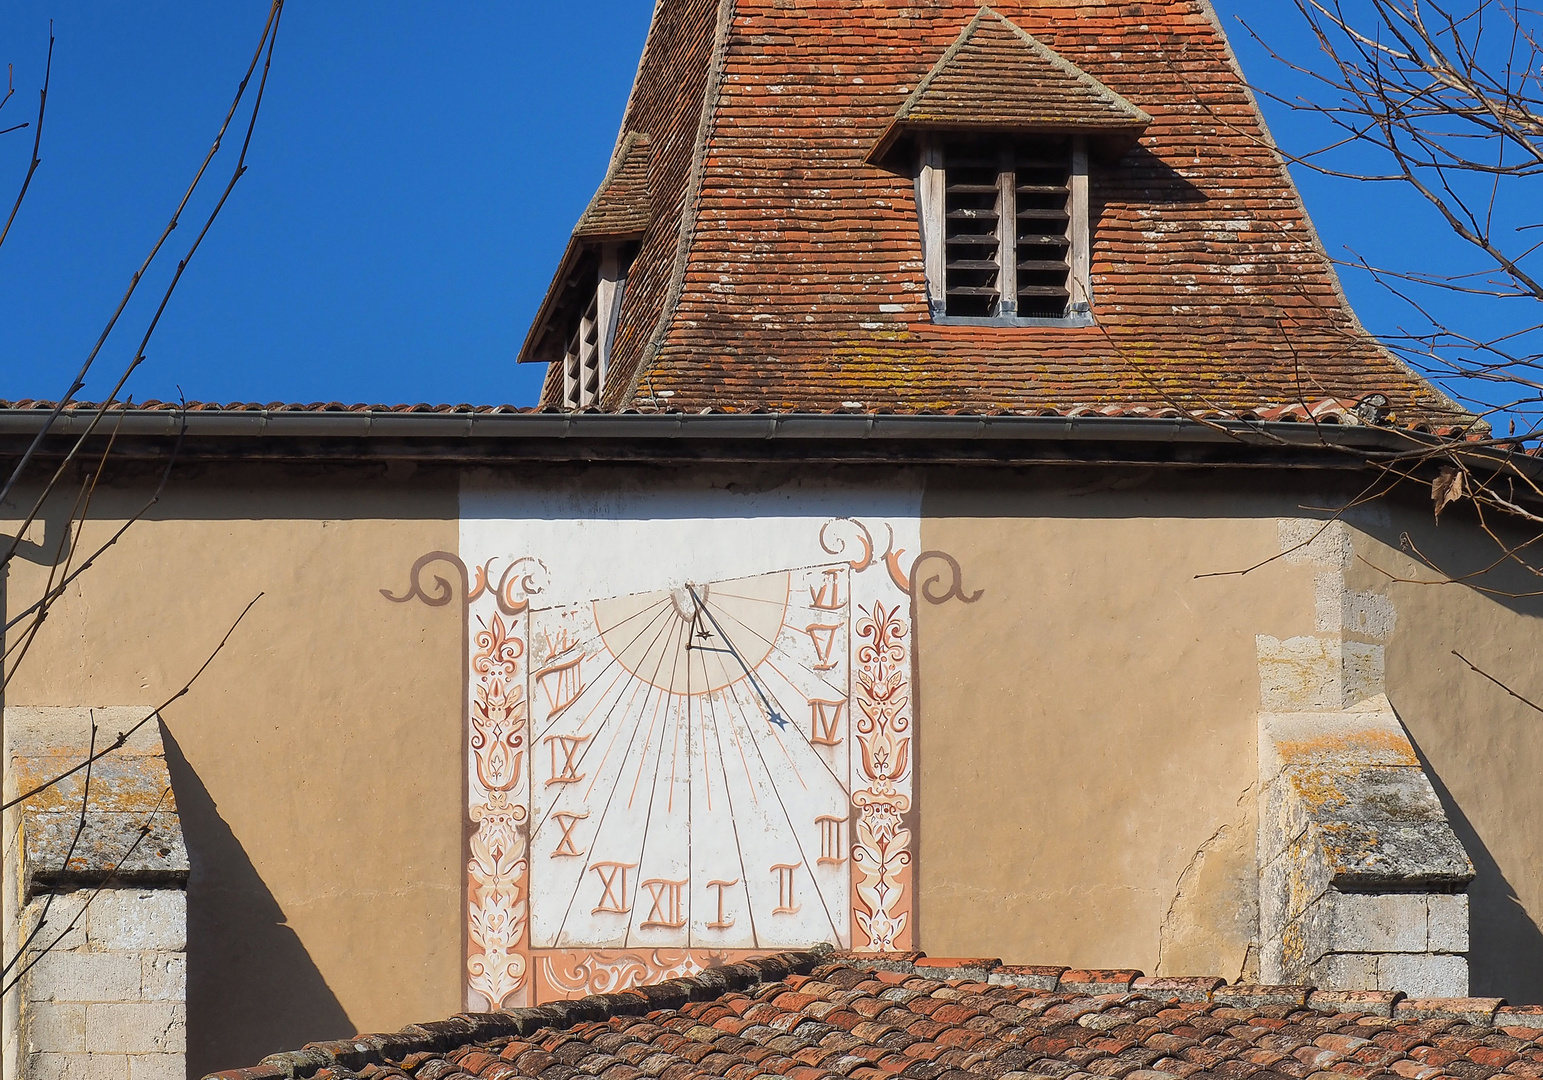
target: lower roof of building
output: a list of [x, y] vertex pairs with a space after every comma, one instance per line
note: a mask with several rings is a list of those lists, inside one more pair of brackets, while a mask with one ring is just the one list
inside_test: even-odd
[[1394, 991], [1325, 991], [1306, 986], [1229, 985], [1221, 978], [1145, 978], [1137, 971], [1008, 966], [995, 959], [928, 958], [921, 954], [860, 954], [817, 951], [783, 953], [708, 969], [694, 976], [537, 1007], [458, 1016], [379, 1035], [311, 1044], [301, 1050], [273, 1055], [256, 1066], [211, 1074], [212, 1080], [508, 1080], [646, 1080], [1171, 1080], [1478, 1080], [1543, 1077], [1543, 1006], [1510, 1007], [1497, 998], [1416, 999]]

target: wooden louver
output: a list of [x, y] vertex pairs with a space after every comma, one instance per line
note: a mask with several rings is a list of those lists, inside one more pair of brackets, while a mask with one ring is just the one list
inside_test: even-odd
[[1070, 140], [1036, 139], [1001, 144], [955, 143], [944, 146], [944, 262], [946, 314], [951, 317], [998, 318], [1060, 318], [1066, 316], [1071, 302], [1072, 154]]
[[600, 333], [597, 292], [591, 298], [568, 343], [564, 358], [564, 406], [570, 408], [584, 408], [594, 405], [598, 400], [601, 386]]

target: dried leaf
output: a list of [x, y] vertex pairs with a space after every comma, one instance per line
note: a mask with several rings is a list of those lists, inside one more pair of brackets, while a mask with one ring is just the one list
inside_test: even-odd
[[1446, 506], [1463, 498], [1466, 493], [1465, 474], [1454, 467], [1448, 466], [1442, 468], [1432, 484], [1432, 497], [1437, 521]]

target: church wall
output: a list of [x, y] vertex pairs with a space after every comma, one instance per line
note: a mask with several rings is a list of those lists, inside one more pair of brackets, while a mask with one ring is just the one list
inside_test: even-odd
[[[1543, 1001], [1527, 972], [1543, 970], [1543, 876], [1533, 857], [1543, 839], [1543, 728], [1531, 711], [1451, 658], [1454, 647], [1525, 693], [1543, 680], [1524, 644], [1536, 637], [1537, 601], [1392, 582], [1366, 564], [1413, 577], [1400, 534], [1449, 561], [1483, 558], [1459, 509], [1437, 530], [1424, 506], [1375, 510], [1342, 532], [1350, 553], [1296, 552], [1242, 576], [1198, 577], [1250, 567], [1293, 547], [1318, 496], [1268, 481], [1216, 493], [1214, 481], [1042, 471], [862, 473], [800, 481], [797, 469], [682, 474], [661, 470], [470, 474], [430, 470], [255, 468], [206, 472], [192, 466], [59, 605], [7, 693], [7, 705], [158, 705], [192, 675], [248, 600], [265, 594], [192, 692], [165, 710], [167, 754], [193, 867], [189, 891], [189, 1069], [243, 1065], [281, 1047], [451, 1014], [468, 1002], [468, 906], [482, 794], [467, 719], [478, 702], [477, 633], [498, 616], [527, 646], [535, 721], [521, 766], [542, 802], [565, 762], [537, 738], [555, 717], [538, 671], [566, 626], [580, 636], [583, 609], [695, 580], [720, 582], [796, 572], [806, 622], [845, 595], [844, 638], [797, 648], [834, 647], [850, 710], [861, 710], [858, 622], [876, 600], [910, 618], [909, 808], [894, 820], [913, 862], [896, 871], [908, 918], [890, 940], [936, 954], [1237, 977], [1256, 971], [1255, 794], [1261, 688], [1273, 709], [1321, 692], [1303, 652], [1319, 641], [1342, 657], [1375, 655], [1375, 687], [1341, 676], [1336, 695], [1386, 688], [1480, 873], [1473, 890], [1473, 992]], [[151, 479], [98, 492], [84, 547], [111, 530], [154, 486]], [[1384, 596], [1397, 618], [1349, 630], [1328, 625], [1368, 596]], [[818, 727], [806, 701], [806, 733], [849, 738], [847, 778], [863, 783], [860, 744], [851, 728]], [[33, 549], [9, 582], [11, 604], [34, 593], [40, 572]], [[579, 971], [577, 946], [546, 976], [537, 995], [554, 996]], [[504, 571], [527, 556], [544, 564], [540, 598]], [[843, 925], [856, 945], [863, 897], [853, 884]], [[657, 920], [637, 878], [640, 921], [677, 922], [666, 898]], [[862, 813], [853, 813], [835, 853], [847, 858]], [[1532, 588], [1521, 570], [1503, 578], [1508, 592]], [[821, 599], [829, 570], [841, 587]]]
[[[1140, 480], [1082, 487], [1041, 472], [1005, 496], [990, 478], [932, 474], [924, 503], [923, 547], [949, 549], [983, 597], [972, 607], [918, 605], [919, 711], [929, 721], [917, 746], [921, 790], [931, 808], [920, 829], [918, 939], [928, 952], [1089, 966], [1132, 966], [1167, 974], [1255, 975], [1256, 853], [1257, 718], [1262, 711], [1332, 716], [1386, 693], [1478, 874], [1471, 887], [1471, 993], [1543, 1002], [1543, 878], [1536, 857], [1543, 838], [1543, 726], [1536, 711], [1468, 668], [1454, 649], [1525, 696], [1543, 685], [1543, 663], [1529, 650], [1543, 613], [1535, 575], [1516, 564], [1481, 573], [1501, 552], [1460, 506], [1438, 528], [1424, 499], [1388, 500], [1357, 509], [1341, 524], [1304, 507], [1338, 506], [1346, 496], [1265, 483], [1253, 497]], [[1416, 551], [1460, 584], [1425, 584], [1443, 577], [1413, 557]], [[1254, 566], [1275, 557], [1246, 576], [1196, 577]]]
[[[1538, 648], [1543, 622], [1543, 596], [1543, 580], [1517, 562], [1505, 560], [1499, 542], [1516, 547], [1534, 534], [1498, 529], [1494, 539], [1486, 537], [1466, 504], [1446, 510], [1438, 527], [1427, 504], [1380, 506], [1357, 520], [1346, 578], [1354, 588], [1386, 594], [1398, 616], [1385, 645], [1388, 697], [1408, 733], [1478, 875], [1469, 889], [1471, 909], [1471, 992], [1521, 1003], [1543, 1002], [1543, 817], [1543, 714], [1470, 669], [1454, 651], [1531, 701], [1543, 704], [1543, 659]], [[1536, 565], [1530, 548], [1520, 547], [1519, 555]], [[1461, 579], [1457, 584], [1423, 584], [1446, 578]]]
[[1012, 962], [1141, 969], [1158, 974], [1214, 973], [1234, 979], [1254, 968], [1256, 719], [1261, 704], [1256, 635], [1295, 638], [1314, 629], [1313, 579], [1310, 569], [1279, 560], [1241, 577], [1198, 577], [1252, 566], [1280, 552], [1277, 518], [1295, 511], [1291, 496], [1220, 494], [1141, 481], [1103, 486], [1090, 474], [1042, 473], [1017, 477], [1006, 493], [998, 476], [933, 475], [925, 503], [923, 545], [952, 551], [981, 600], [972, 606], [918, 604], [919, 709], [928, 722], [919, 746], [920, 780], [930, 808], [922, 823], [919, 931], [922, 947], [935, 954], [1000, 956]]
[[[462, 815], [461, 618], [457, 610], [385, 602], [379, 590], [402, 586], [419, 554], [456, 547], [455, 478], [435, 475], [385, 476], [381, 470], [224, 470], [215, 475], [184, 465], [149, 518], [134, 525], [56, 608], [7, 693], [7, 705], [159, 705], [193, 675], [249, 600], [264, 594], [190, 693], [164, 711], [168, 762], [190, 854], [188, 1067], [192, 1075], [242, 1064], [310, 1039], [340, 1037], [450, 1014], [460, 1008]], [[154, 480], [97, 491], [83, 548], [99, 542], [153, 490]], [[36, 597], [41, 573], [33, 561], [21, 561], [8, 584], [11, 609]], [[56, 541], [57, 521], [32, 536]]]

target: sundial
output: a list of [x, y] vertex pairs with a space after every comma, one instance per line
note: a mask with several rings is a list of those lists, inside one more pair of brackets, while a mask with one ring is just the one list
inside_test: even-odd
[[850, 817], [850, 568], [843, 564], [792, 570], [531, 611], [530, 936], [535, 949], [767, 949], [814, 942], [850, 943], [850, 881], [847, 846]]

